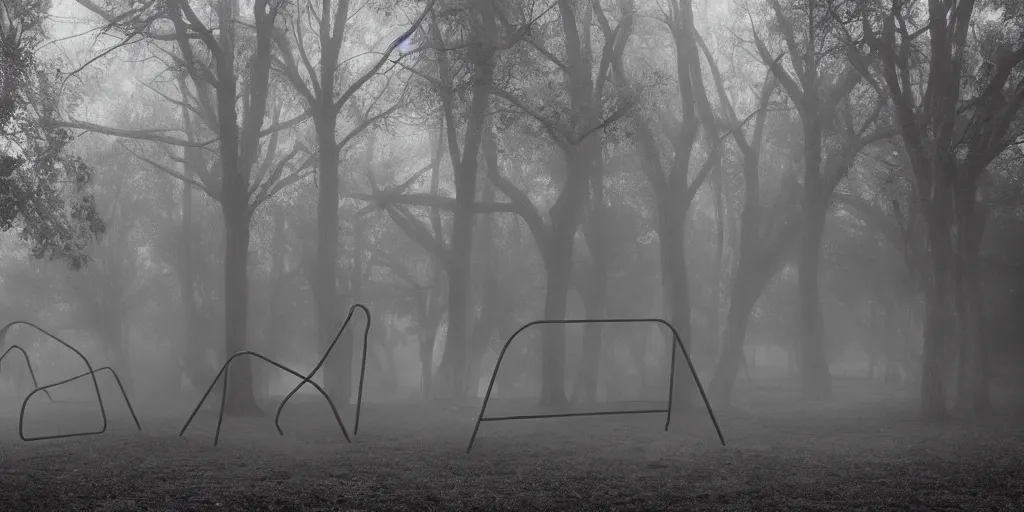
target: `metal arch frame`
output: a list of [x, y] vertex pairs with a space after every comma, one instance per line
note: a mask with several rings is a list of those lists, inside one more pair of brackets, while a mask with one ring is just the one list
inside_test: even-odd
[[[16, 344], [12, 344], [0, 357], [0, 365], [6, 356], [12, 351], [16, 349], [22, 353], [31, 378], [33, 383], [34, 389], [38, 389], [39, 385], [36, 378], [26, 351], [20, 346]], [[44, 390], [44, 391], [51, 402], [53, 402], [53, 399], [48, 390]]]
[[[726, 445], [723, 435], [692, 361], [677, 331], [672, 324], [662, 318], [613, 318], [611, 319], [596, 319], [536, 320], [523, 325], [508, 338], [499, 354], [478, 416], [466, 451], [467, 455], [472, 450], [481, 422], [527, 419], [638, 414], [666, 413], [665, 429], [667, 432], [671, 419], [675, 374], [676, 346], [682, 351], [722, 445]], [[672, 353], [669, 386], [668, 403], [666, 409], [657, 409], [572, 413], [506, 416], [485, 418], [484, 416], [503, 357], [514, 339], [527, 328], [535, 325], [558, 324], [588, 324], [590, 323], [655, 323], [664, 325], [671, 330], [674, 340]]]
[[368, 308], [364, 304], [356, 303], [350, 307], [347, 316], [332, 342], [328, 347], [317, 364], [305, 378], [300, 375], [301, 382], [286, 395], [277, 409], [275, 417], [275, 424], [280, 432], [279, 420], [282, 410], [286, 404], [302, 386], [308, 383], [320, 388], [311, 378], [316, 374], [325, 363], [327, 358], [339, 340], [352, 319], [356, 309], [362, 310], [366, 318], [366, 323], [363, 335], [363, 348], [361, 362], [353, 436], [357, 435], [359, 426], [365, 372], [367, 356], [368, 336], [372, 320], [372, 316]]
[[[183, 435], [220, 378], [223, 376], [223, 384], [220, 408], [214, 442], [214, 446], [217, 446], [224, 415], [224, 410], [227, 396], [228, 370], [230, 363], [240, 356], [249, 355], [260, 359], [297, 377], [303, 379], [301, 374], [273, 360], [254, 351], [244, 350], [234, 354], [224, 363], [199, 402], [179, 432], [179, 437]], [[333, 413], [346, 440], [351, 444], [351, 440], [345, 428], [337, 409], [328, 394], [315, 382], [309, 381], [325, 398]], [[275, 425], [280, 435], [285, 435], [276, 420]]]
[[25, 398], [22, 404], [19, 419], [19, 435], [23, 441], [33, 441], [68, 437], [86, 434], [57, 435], [26, 438], [24, 434], [24, 423], [25, 411], [28, 403], [32, 396], [38, 392], [43, 390], [49, 396], [48, 389], [63, 385], [92, 374], [95, 380], [95, 374], [105, 370], [109, 371], [114, 378], [120, 390], [132, 417], [139, 431], [142, 431], [141, 426], [121, 381], [114, 369], [109, 366], [105, 366], [61, 381], [37, 388], [30, 392]]
[[26, 325], [46, 335], [72, 351], [84, 362], [89, 371], [81, 376], [89, 375], [93, 381], [94, 387], [102, 418], [103, 425], [101, 429], [97, 431], [84, 432], [51, 436], [46, 436], [38, 438], [23, 439], [27, 441], [85, 436], [102, 434], [106, 431], [108, 424], [107, 417], [101, 394], [99, 390], [98, 382], [95, 375], [96, 371], [86, 357], [78, 350], [58, 337], [33, 323], [26, 321], [14, 321], [5, 325], [0, 331], [0, 346], [4, 344], [8, 330], [15, 325]]

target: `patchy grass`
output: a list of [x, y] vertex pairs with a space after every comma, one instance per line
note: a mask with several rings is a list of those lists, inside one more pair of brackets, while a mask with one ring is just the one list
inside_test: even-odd
[[[226, 418], [218, 448], [212, 446], [216, 414], [202, 411], [183, 438], [176, 435], [190, 411], [187, 404], [138, 404], [144, 431], [136, 432], [126, 411], [106, 389], [111, 425], [106, 435], [26, 443], [17, 438], [17, 403], [0, 405], [0, 510], [506, 510], [1024, 510], [1024, 432], [1020, 418], [999, 417], [973, 423], [932, 424], [918, 420], [907, 397], [868, 383], [837, 383], [837, 405], [822, 406], [791, 401], [792, 390], [774, 384], [743, 390], [734, 408], [717, 411], [729, 446], [721, 448], [704, 410], [677, 415], [668, 434], [661, 415], [555, 419], [483, 423], [472, 454], [464, 454], [477, 408], [434, 405], [364, 405], [359, 434], [352, 444], [345, 443], [324, 402], [301, 395], [287, 407], [281, 423], [286, 436], [278, 436], [271, 418]], [[34, 399], [26, 429], [34, 434], [98, 426], [94, 403], [47, 404]], [[529, 404], [496, 401], [488, 415], [522, 412]], [[354, 410], [342, 412], [351, 432]]]

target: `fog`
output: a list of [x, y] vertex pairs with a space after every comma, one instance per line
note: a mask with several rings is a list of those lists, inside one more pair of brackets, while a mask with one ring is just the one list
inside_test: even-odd
[[[191, 509], [418, 508], [417, 496], [431, 496], [429, 508], [692, 508], [788, 509], [849, 503], [857, 483], [816, 472], [828, 496], [810, 497], [812, 484], [780, 475], [805, 471], [788, 457], [799, 454], [862, 474], [874, 511], [910, 500], [888, 484], [887, 460], [906, 460], [960, 486], [954, 495], [917, 503], [926, 509], [956, 504], [1008, 506], [1021, 484], [964, 483], [956, 471], [1004, 478], [993, 454], [1023, 453], [1014, 432], [1023, 409], [1024, 307], [1024, 14], [1016, 2], [508, 0], [131, 1], [126, 2], [0, 0], [0, 205], [0, 321], [17, 323], [0, 332], [0, 435], [15, 467], [34, 472], [33, 457], [62, 457], [70, 467], [127, 471], [127, 462], [97, 462], [78, 451], [170, 458], [167, 468], [200, 474], [230, 458], [284, 487], [238, 490], [249, 471], [216, 473], [232, 488], [212, 489], [207, 479], [142, 472], [141, 481], [201, 487], [209, 502], [112, 485], [111, 496], [48, 497], [47, 483], [0, 482], [19, 511], [35, 498], [60, 509], [77, 499], [94, 507]], [[329, 486], [334, 505], [316, 505], [310, 495], [348, 450], [353, 490], [383, 485], [384, 498]], [[764, 496], [703, 476], [694, 456], [717, 468], [737, 464], [775, 491]], [[632, 463], [664, 486], [665, 497], [623, 476]], [[961, 465], [955, 470], [900, 447], [919, 442]], [[103, 435], [33, 443], [27, 436], [92, 432], [103, 425]], [[365, 464], [382, 464], [394, 487], [366, 480]], [[686, 467], [694, 488], [664, 479], [664, 467]], [[502, 471], [516, 471], [518, 483], [500, 483]]]

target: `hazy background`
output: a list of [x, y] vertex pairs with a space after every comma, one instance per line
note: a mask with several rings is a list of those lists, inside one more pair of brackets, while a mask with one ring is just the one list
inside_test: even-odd
[[[503, 341], [524, 322], [544, 318], [661, 317], [676, 325], [714, 404], [723, 407], [757, 382], [770, 382], [789, 396], [828, 402], [834, 383], [867, 378], [916, 395], [925, 414], [974, 413], [1021, 406], [1024, 215], [1022, 188], [1022, 13], [1014, 2], [978, 1], [958, 47], [928, 45], [926, 4], [910, 1], [894, 23], [887, 2], [465, 1], [420, 2], [368, 1], [258, 2], [104, 2], [59, 0], [47, 5], [4, 0], [7, 11], [48, 14], [19, 22], [32, 34], [31, 63], [16, 111], [32, 128], [7, 134], [5, 152], [29, 155], [16, 175], [31, 177], [38, 156], [12, 148], [26, 137], [63, 130], [74, 137], [60, 154], [77, 156], [92, 170], [88, 184], [65, 192], [69, 204], [91, 193], [105, 233], [22, 236], [45, 216], [20, 213], [0, 243], [0, 301], [3, 320], [30, 320], [75, 345], [98, 366], [113, 365], [137, 401], [199, 397], [227, 356], [243, 348], [258, 351], [304, 373], [312, 369], [354, 301], [372, 310], [365, 394], [369, 402], [481, 397]], [[662, 400], [668, 384], [669, 340], [658, 325], [622, 324], [529, 329], [508, 349], [495, 393], [559, 407], [620, 400]], [[298, 380], [244, 359], [232, 368], [228, 413], [251, 413], [257, 401], [286, 393]], [[346, 334], [316, 378], [338, 402], [354, 399], [362, 337]], [[5, 339], [24, 346], [46, 382], [86, 371], [68, 350], [18, 326]], [[28, 387], [23, 365], [5, 362], [0, 393], [22, 396]], [[679, 400], [697, 400], [686, 373], [677, 373]], [[409, 40], [387, 57], [381, 52], [414, 25]], [[44, 242], [58, 247], [37, 260], [29, 252]], [[70, 270], [68, 259], [85, 254], [87, 266]], [[349, 332], [362, 332], [359, 314]]]

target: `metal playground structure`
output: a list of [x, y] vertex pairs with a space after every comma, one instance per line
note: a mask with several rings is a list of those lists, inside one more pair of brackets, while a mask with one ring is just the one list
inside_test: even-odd
[[324, 389], [311, 378], [320, 370], [351, 321], [357, 309], [362, 311], [367, 319], [363, 334], [363, 350], [357, 399], [354, 436], [358, 430], [366, 363], [366, 353], [369, 331], [372, 321], [372, 316], [368, 308], [361, 304], [354, 304], [351, 308], [333, 340], [309, 374], [304, 376], [298, 372], [282, 364], [256, 352], [247, 350], [235, 353], [227, 359], [179, 432], [179, 436], [183, 435], [214, 388], [218, 380], [222, 380], [221, 404], [219, 409], [217, 426], [215, 431], [214, 446], [218, 445], [228, 390], [228, 370], [231, 363], [239, 357], [248, 355], [262, 360], [300, 379], [300, 383], [284, 398], [278, 407], [275, 417], [275, 427], [280, 435], [285, 434], [280, 426], [280, 416], [285, 404], [304, 384], [310, 384], [323, 396], [329, 406], [340, 429], [347, 442], [351, 443], [351, 439], [333, 401]]
[[[661, 318], [613, 318], [601, 319], [536, 320], [523, 325], [506, 340], [498, 356], [466, 450], [467, 454], [471, 452], [482, 423], [513, 420], [616, 415], [665, 414], [665, 431], [669, 428], [672, 416], [677, 350], [681, 351], [722, 445], [727, 444], [691, 358], [678, 333], [672, 324]], [[667, 327], [672, 335], [671, 365], [667, 401], [665, 408], [560, 413], [486, 417], [485, 415], [504, 356], [514, 340], [524, 331], [532, 326], [556, 324], [588, 324], [592, 323], [622, 324], [627, 323], [654, 323]], [[141, 426], [117, 373], [109, 365], [96, 369], [81, 352], [56, 336], [30, 322], [14, 321], [0, 329], [0, 347], [4, 346], [7, 332], [14, 325], [26, 325], [44, 334], [74, 352], [85, 364], [89, 371], [52, 384], [39, 386], [27, 353], [22, 347], [13, 344], [0, 355], [0, 363], [9, 354], [16, 350], [21, 352], [28, 368], [34, 388], [23, 400], [19, 417], [19, 435], [23, 441], [33, 441], [103, 434], [107, 427], [107, 415], [96, 374], [105, 370], [111, 374], [118, 386], [139, 431]], [[350, 307], [346, 317], [333, 340], [310, 371], [305, 375], [259, 353], [249, 350], [240, 351], [227, 358], [177, 435], [182, 437], [219, 381], [223, 384], [213, 445], [218, 446], [228, 392], [229, 370], [232, 362], [244, 356], [255, 357], [300, 379], [299, 383], [282, 399], [276, 410], [274, 421], [278, 434], [285, 435], [279, 421], [285, 405], [304, 385], [309, 384], [325, 399], [343, 436], [348, 443], [352, 441], [336, 405], [327, 392], [312, 379], [320, 370], [350, 324], [357, 310], [363, 311], [366, 321], [362, 335], [362, 351], [354, 423], [353, 436], [358, 434], [365, 379], [369, 333], [373, 317], [365, 305], [357, 303]], [[92, 379], [103, 422], [102, 428], [96, 431], [33, 437], [24, 436], [24, 417], [27, 403], [36, 393], [43, 392], [53, 401], [49, 390], [88, 376]]]
[[[507, 339], [499, 354], [478, 416], [466, 450], [467, 455], [471, 451], [482, 422], [492, 422], [513, 420], [576, 417], [665, 413], [665, 432], [670, 426], [675, 383], [676, 347], [680, 349], [687, 363], [721, 443], [725, 447], [725, 440], [692, 361], [674, 326], [665, 320], [658, 318], [614, 318], [612, 319], [597, 319], [539, 320], [530, 322], [522, 326]], [[671, 331], [673, 342], [670, 368], [669, 388], [666, 408], [660, 409], [622, 410], [594, 412], [584, 412], [488, 417], [484, 416], [504, 356], [513, 341], [527, 328], [538, 325], [564, 324], [592, 324], [594, 323], [652, 323], [664, 325]]]
[[[30, 322], [24, 321], [16, 321], [6, 324], [0, 331], [0, 347], [6, 346], [6, 338], [10, 328], [16, 325], [25, 325], [47, 336], [70, 350], [78, 356], [89, 371], [67, 379], [40, 387], [37, 381], [28, 355], [24, 349], [18, 345], [13, 344], [0, 355], [0, 362], [15, 349], [21, 352], [33, 382], [34, 388], [23, 400], [19, 415], [19, 437], [24, 441], [35, 441], [97, 435], [104, 433], [108, 425], [106, 410], [96, 375], [99, 372], [106, 370], [114, 377], [138, 430], [142, 431], [141, 426], [121, 381], [114, 369], [108, 366], [95, 369], [86, 357], [78, 350], [57, 336]], [[25, 410], [30, 399], [37, 393], [41, 391], [45, 393], [52, 403], [54, 401], [49, 390], [88, 376], [91, 377], [102, 419], [102, 426], [99, 430], [31, 437], [26, 437], [24, 433]]]

